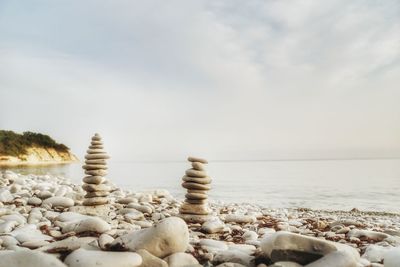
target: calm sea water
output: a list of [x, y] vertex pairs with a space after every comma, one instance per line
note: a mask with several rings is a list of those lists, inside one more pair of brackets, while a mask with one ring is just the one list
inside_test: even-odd
[[[383, 160], [335, 160], [313, 161], [259, 161], [237, 162], [213, 162], [207, 166], [208, 172], [213, 179], [210, 199], [239, 203], [254, 203], [269, 207], [298, 207], [333, 210], [349, 210], [356, 207], [361, 210], [376, 211], [400, 212], [400, 159]], [[121, 187], [138, 191], [160, 188], [166, 189], [179, 198], [184, 198], [185, 190], [180, 186], [183, 173], [190, 165], [186, 162], [166, 162], [150, 163], [128, 162], [110, 162], [108, 178]], [[83, 174], [80, 164], [70, 164], [68, 165], [32, 167], [14, 167], [13, 170], [21, 173], [48, 174], [65, 176], [76, 182], [80, 182]]]

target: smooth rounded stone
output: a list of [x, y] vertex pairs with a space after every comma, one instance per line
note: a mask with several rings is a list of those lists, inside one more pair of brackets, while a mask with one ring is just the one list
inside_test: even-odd
[[177, 216], [181, 218], [185, 221], [189, 223], [199, 223], [201, 224], [209, 220], [214, 218], [214, 216], [212, 215], [205, 215], [187, 214], [178, 214]]
[[86, 164], [82, 166], [83, 169], [88, 170], [106, 170], [108, 169], [107, 165], [93, 164]]
[[20, 191], [22, 187], [22, 186], [18, 184], [14, 184], [10, 187], [10, 191], [13, 195], [14, 194]]
[[201, 171], [193, 169], [189, 169], [185, 171], [186, 176], [190, 177], [194, 177], [203, 178], [207, 177], [207, 175], [206, 171]]
[[188, 193], [184, 196], [188, 199], [199, 200], [203, 200], [208, 198], [208, 195], [207, 194], [199, 193]]
[[105, 150], [101, 149], [88, 149], [86, 152], [89, 154], [105, 154], [106, 152]]
[[353, 255], [347, 251], [343, 250], [344, 251], [335, 251], [328, 254], [320, 259], [313, 262], [307, 265], [304, 266], [306, 267], [358, 267], [358, 263], [355, 259]]
[[196, 170], [203, 171], [205, 171], [205, 167], [203, 163], [197, 162], [192, 162], [191, 165], [192, 163], [192, 168]]
[[210, 239], [201, 239], [199, 243], [199, 244], [201, 247], [209, 252], [214, 253], [219, 251], [228, 250], [228, 247], [226, 243], [222, 241]]
[[49, 242], [47, 241], [40, 240], [38, 241], [27, 241], [23, 243], [19, 246], [24, 247], [31, 249], [35, 249], [41, 247], [42, 247], [49, 244]]
[[207, 191], [205, 190], [188, 189], [187, 192], [187, 193], [194, 194], [206, 194], [207, 196]]
[[8, 248], [17, 247], [15, 246], [19, 245], [19, 241], [12, 236], [6, 235], [2, 235], [4, 236], [0, 236], [1, 246], [8, 249]]
[[197, 157], [189, 156], [187, 160], [190, 162], [199, 162], [205, 164], [206, 164], [209, 162], [205, 159], [204, 159]]
[[88, 232], [103, 233], [108, 231], [111, 230], [111, 226], [108, 223], [101, 219], [97, 217], [90, 217], [79, 221], [75, 221], [68, 223], [63, 227], [62, 228], [62, 233], [73, 232], [77, 233]]
[[102, 145], [92, 145], [92, 143], [89, 147], [89, 149], [104, 149], [104, 146]]
[[14, 221], [7, 221], [0, 223], [0, 234], [6, 234], [12, 232], [14, 228], [18, 226], [19, 224], [18, 222]]
[[91, 145], [103, 145], [103, 141], [102, 143], [101, 139], [97, 140], [93, 140], [92, 138]]
[[102, 154], [89, 154], [85, 155], [85, 159], [89, 160], [96, 159], [107, 159], [111, 158], [106, 154], [104, 153]]
[[191, 182], [184, 182], [183, 181], [182, 186], [187, 189], [202, 190], [210, 190], [211, 188], [212, 187], [208, 184], [199, 184]]
[[384, 267], [399, 267], [400, 265], [400, 247], [396, 248], [394, 248], [392, 249], [384, 255]]
[[43, 200], [44, 199], [45, 199], [49, 198], [53, 196], [53, 195], [54, 194], [49, 191], [45, 190], [40, 192], [37, 194], [37, 198], [38, 197]]
[[105, 182], [107, 180], [104, 177], [100, 176], [87, 176], [83, 178], [83, 182], [87, 184], [101, 184]]
[[116, 267], [136, 267], [141, 265], [142, 259], [140, 255], [136, 253], [132, 252], [116, 252], [102, 251], [86, 250], [81, 248], [76, 250], [66, 257], [64, 263], [71, 267], [107, 267], [111, 266]]
[[100, 134], [97, 133], [96, 132], [92, 138], [91, 137], [92, 141], [101, 141], [101, 137]]
[[317, 260], [330, 253], [337, 251], [337, 247], [331, 243], [324, 240], [292, 233], [281, 231], [268, 236], [261, 241], [261, 249], [273, 262], [284, 261], [293, 261], [305, 265]]
[[127, 197], [125, 198], [121, 198], [116, 201], [117, 203], [124, 204], [129, 204], [133, 202], [137, 203], [138, 200], [135, 198], [131, 197]]
[[147, 205], [143, 205], [135, 203], [131, 203], [127, 205], [127, 208], [133, 208], [143, 213], [151, 214], [153, 212], [153, 208]]
[[36, 224], [40, 222], [40, 221], [43, 217], [41, 210], [38, 208], [33, 208], [29, 214], [29, 215], [27, 220], [28, 224]]
[[223, 232], [225, 225], [222, 221], [217, 218], [214, 218], [214, 219], [204, 222], [202, 226], [201, 225], [201, 230], [206, 233], [210, 234]]
[[164, 259], [168, 264], [169, 267], [183, 267], [192, 265], [199, 264], [199, 263], [196, 258], [193, 257], [193, 255], [186, 253], [182, 252], [178, 252], [170, 255]]
[[114, 238], [113, 237], [109, 235], [104, 233], [105, 234], [101, 234], [98, 240], [99, 246], [102, 250], [106, 250], [108, 249], [108, 245], [110, 245], [114, 240]]
[[56, 258], [50, 255], [41, 252], [29, 250], [22, 250], [18, 251], [0, 251], [0, 267], [28, 267], [26, 266], [33, 267], [66, 267], [66, 265]]
[[[225, 263], [220, 264], [215, 267], [246, 267], [246, 266], [242, 264], [229, 262], [225, 262]], [[258, 265], [257, 267], [259, 267]], [[267, 265], [266, 267], [268, 267]]]
[[111, 187], [105, 184], [83, 184], [82, 186], [83, 190], [87, 191], [88, 192], [105, 191], [110, 191], [111, 189]]
[[279, 261], [281, 262], [277, 262], [272, 265], [269, 266], [271, 267], [303, 267], [303, 265], [301, 265], [295, 262], [283, 261]]
[[23, 215], [16, 213], [12, 213], [14, 214], [9, 214], [1, 216], [0, 220], [1, 219], [3, 221], [15, 221], [19, 223], [17, 224], [24, 224], [28, 221], [27, 220]]
[[72, 236], [65, 239], [53, 242], [39, 248], [37, 250], [49, 253], [59, 253], [70, 252], [78, 249], [92, 242], [97, 240], [97, 238], [93, 237], [80, 237]]
[[128, 213], [124, 214], [124, 219], [128, 221], [128, 222], [133, 220], [133, 221], [137, 220], [141, 220], [144, 219], [144, 214], [142, 212], [135, 210], [136, 211], [132, 211]]
[[8, 203], [9, 202], [13, 201], [14, 198], [10, 191], [6, 189], [0, 189], [0, 202]]
[[69, 212], [64, 212], [58, 215], [55, 219], [55, 220], [63, 222], [80, 221], [91, 217], [86, 215], [85, 215], [75, 212], [67, 211]]
[[105, 197], [111, 194], [110, 193], [109, 191], [95, 191], [93, 192], [87, 192], [84, 197], [87, 198], [101, 197]]
[[238, 263], [247, 266], [251, 266], [253, 261], [254, 257], [250, 255], [239, 250], [219, 250], [215, 255], [213, 261], [213, 263], [217, 263], [230, 262]]
[[252, 231], [246, 231], [242, 236], [243, 239], [247, 241], [253, 241], [258, 239], [258, 234], [256, 232]]
[[98, 169], [100, 170], [85, 170], [85, 172], [84, 173], [88, 175], [99, 176], [105, 176], [109, 173], [105, 170], [104, 170]]
[[85, 164], [91, 165], [94, 164], [107, 165], [107, 161], [104, 159], [93, 159], [89, 160], [85, 160]]
[[207, 204], [208, 202], [208, 200], [206, 199], [187, 199], [189, 198], [185, 199], [185, 203], [186, 202], [190, 204]]
[[211, 213], [211, 211], [209, 207], [207, 205], [203, 204], [197, 204], [183, 203], [179, 209], [180, 213], [185, 214], [203, 215], [207, 215]]
[[182, 179], [183, 181], [188, 182], [192, 182], [202, 184], [207, 184], [211, 183], [212, 179], [209, 177], [208, 176], [200, 178], [194, 177], [184, 176]]
[[370, 245], [369, 244], [361, 258], [364, 258], [371, 262], [379, 263], [383, 260], [384, 256], [391, 248], [392, 247], [384, 247], [373, 244]]
[[177, 252], [184, 252], [188, 246], [189, 242], [189, 232], [186, 223], [181, 219], [177, 217], [171, 217], [164, 219], [152, 227], [124, 235], [118, 238], [113, 242], [111, 247], [124, 248], [131, 251], [135, 251], [139, 249], [145, 249], [155, 256], [162, 258]]
[[225, 223], [226, 222], [232, 223], [230, 222], [239, 223], [252, 223], [256, 222], [257, 219], [256, 218], [254, 215], [250, 215], [232, 214], [227, 214], [224, 219]]
[[146, 250], [144, 249], [140, 249], [136, 251], [142, 258], [142, 265], [141, 263], [140, 267], [169, 267], [167, 262], [153, 255]]
[[377, 241], [381, 241], [389, 237], [389, 235], [384, 233], [380, 232], [365, 230], [354, 229], [347, 233], [347, 237], [350, 238], [354, 237], [359, 238], [368, 238]]
[[49, 204], [53, 207], [59, 207], [68, 208], [72, 206], [74, 206], [74, 200], [71, 199], [66, 197], [65, 197], [56, 196], [45, 199], [42, 204], [43, 205]]

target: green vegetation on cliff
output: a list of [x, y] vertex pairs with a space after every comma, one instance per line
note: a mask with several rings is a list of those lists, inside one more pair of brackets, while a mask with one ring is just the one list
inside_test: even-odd
[[68, 152], [69, 148], [63, 144], [58, 143], [49, 136], [43, 134], [30, 132], [28, 131], [21, 134], [16, 133], [12, 131], [0, 130], [0, 155], [13, 156], [18, 157], [27, 153], [27, 149], [34, 146], [45, 148], [45, 149], [52, 148], [59, 152]]

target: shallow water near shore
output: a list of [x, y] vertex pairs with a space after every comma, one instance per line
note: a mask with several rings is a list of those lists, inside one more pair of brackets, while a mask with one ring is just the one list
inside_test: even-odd
[[[380, 160], [327, 160], [305, 161], [249, 161], [227, 162], [212, 162], [207, 167], [208, 172], [213, 179], [210, 195], [211, 200], [236, 203], [251, 203], [273, 208], [298, 208], [296, 207], [327, 210], [348, 210], [355, 208], [366, 211], [400, 212], [400, 159], [384, 159]], [[135, 191], [142, 191], [161, 188], [169, 190], [174, 196], [183, 199], [185, 191], [180, 185], [184, 172], [190, 165], [186, 162], [116, 162], [110, 161], [108, 178], [118, 186]], [[8, 169], [25, 174], [48, 174], [64, 176], [79, 184], [84, 174], [80, 164], [66, 164], [64, 165], [57, 165], [22, 167], [13, 166]]]

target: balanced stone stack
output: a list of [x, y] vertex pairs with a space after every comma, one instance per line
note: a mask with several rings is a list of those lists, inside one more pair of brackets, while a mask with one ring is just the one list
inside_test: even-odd
[[106, 159], [110, 158], [104, 150], [103, 143], [99, 134], [96, 133], [92, 138], [91, 144], [88, 149], [85, 158], [85, 164], [83, 167], [86, 175], [83, 179], [84, 184], [83, 184], [82, 188], [87, 192], [85, 196], [85, 200], [83, 201], [83, 205], [88, 206], [103, 205], [109, 202], [108, 198], [111, 188], [107, 185], [106, 180], [104, 177], [107, 173], [107, 166]]
[[182, 179], [183, 181], [182, 186], [187, 189], [187, 193], [185, 196], [185, 202], [181, 205], [180, 210], [180, 214], [203, 215], [208, 215], [212, 212], [208, 205], [208, 198], [207, 191], [211, 189], [210, 182], [211, 184], [211, 178], [207, 174], [203, 165], [208, 163], [207, 160], [193, 157], [189, 157], [187, 161], [191, 162], [192, 167], [193, 168], [186, 170], [186, 174]]

